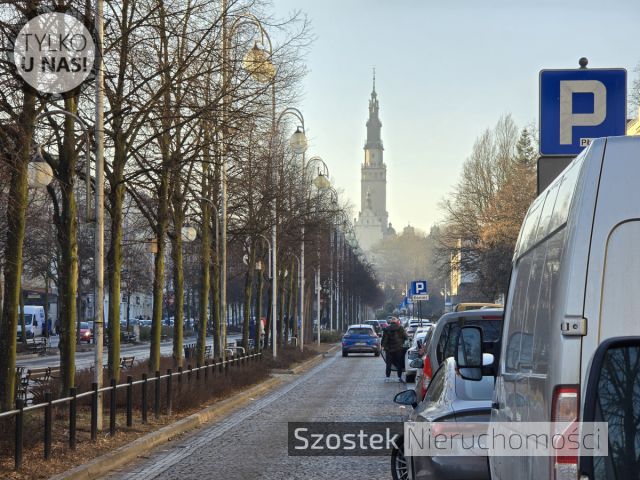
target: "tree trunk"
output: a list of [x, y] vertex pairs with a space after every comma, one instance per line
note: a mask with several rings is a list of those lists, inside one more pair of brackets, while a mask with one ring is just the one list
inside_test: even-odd
[[283, 345], [284, 332], [285, 324], [285, 310], [284, 306], [285, 302], [285, 291], [286, 293], [285, 283], [284, 268], [279, 275], [278, 282], [280, 293], [276, 296], [280, 298], [279, 299], [277, 309], [278, 314], [277, 333], [277, 339], [278, 345]]
[[[272, 317], [271, 312], [272, 314], [272, 308], [267, 308], [266, 316], [265, 329], [264, 344], [264, 348], [267, 349], [269, 345], [269, 341], [271, 336], [272, 326], [271, 328]], [[268, 290], [269, 299], [271, 296], [273, 282], [270, 282]]]
[[46, 335], [48, 339], [50, 336], [50, 331], [49, 326], [50, 322], [49, 313], [49, 284], [48, 265], [47, 268], [47, 272], [45, 275], [45, 282], [44, 305], [44, 318], [46, 330]]
[[261, 269], [258, 273], [258, 278], [256, 299], [255, 310], [256, 321], [255, 340], [255, 348], [260, 351], [262, 347], [261, 343], [260, 326], [262, 322], [263, 297], [264, 285], [264, 277]]
[[288, 298], [287, 319], [285, 331], [285, 343], [288, 344], [289, 340], [289, 328], [290, 323], [294, 323], [291, 327], [291, 335], [296, 336], [296, 325], [297, 323], [295, 317], [295, 293], [296, 289], [295, 260], [291, 264], [290, 269], [290, 273], [288, 294]]
[[247, 270], [245, 277], [244, 300], [242, 342], [243, 347], [247, 352], [249, 348], [250, 319], [251, 317], [251, 306], [253, 293], [252, 293], [256, 259], [256, 249], [255, 242], [252, 242], [250, 249]]
[[214, 250], [214, 261], [211, 267], [211, 285], [210, 285], [213, 309], [212, 307], [213, 334], [214, 357], [218, 359], [221, 355], [221, 328], [220, 301], [220, 280], [218, 260]]
[[[62, 331], [60, 337], [60, 363], [61, 369], [60, 388], [63, 395], [69, 392], [70, 388], [74, 386], [75, 368], [76, 334], [76, 305], [78, 270], [77, 217], [77, 208], [74, 192], [77, 154], [75, 144], [75, 120], [67, 115], [64, 122], [63, 156], [61, 156], [59, 169], [62, 210], [58, 230], [58, 237], [61, 253], [60, 280], [60, 325]], [[77, 98], [70, 97], [65, 100], [65, 109], [73, 114], [77, 114]]]
[[23, 261], [23, 244], [25, 232], [25, 215], [27, 207], [27, 168], [30, 157], [30, 152], [36, 115], [35, 106], [35, 96], [28, 91], [24, 91], [23, 109], [19, 121], [20, 134], [19, 149], [12, 165], [8, 199], [10, 208], [6, 208], [7, 222], [6, 240], [4, 255], [5, 265], [4, 280], [4, 302], [0, 324], [0, 409], [7, 410], [13, 408], [15, 396], [15, 380], [16, 344], [18, 313], [18, 308], [21, 292], [21, 277]]
[[160, 367], [160, 348], [161, 338], [164, 295], [165, 267], [165, 250], [164, 240], [166, 233], [168, 222], [168, 196], [169, 192], [166, 172], [161, 178], [160, 187], [158, 193], [159, 203], [158, 220], [155, 230], [157, 241], [157, 251], [154, 261], [153, 300], [150, 350], [149, 365], [150, 372], [158, 371]]
[[26, 329], [26, 325], [24, 307], [24, 293], [21, 285], [20, 292], [20, 320], [22, 331], [22, 342], [25, 346], [27, 344], [27, 340], [28, 334]]
[[182, 213], [182, 201], [174, 201], [174, 233], [171, 239], [172, 248], [173, 272], [174, 304], [173, 348], [173, 363], [175, 368], [182, 366], [183, 360], [183, 338], [184, 316], [184, 280], [183, 257], [182, 251], [183, 247], [182, 229], [184, 222], [184, 217]]
[[[123, 209], [125, 189], [124, 182], [124, 166], [126, 159], [124, 140], [120, 134], [116, 134], [114, 158], [112, 171], [108, 176], [110, 187], [107, 197], [109, 202], [109, 210], [111, 221], [111, 234], [109, 238], [109, 249], [107, 255], [107, 276], [109, 293], [108, 318], [108, 337], [109, 341], [108, 358], [108, 379], [119, 379], [120, 371], [120, 318], [121, 314], [120, 310], [121, 286], [123, 226]], [[116, 123], [116, 128], [120, 127]]]

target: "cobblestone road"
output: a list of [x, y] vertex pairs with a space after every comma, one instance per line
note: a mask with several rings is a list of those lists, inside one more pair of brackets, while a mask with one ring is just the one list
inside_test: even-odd
[[150, 455], [112, 474], [108, 479], [191, 479], [206, 480], [211, 479], [240, 480], [265, 479], [335, 479], [352, 478], [373, 480], [390, 478], [390, 461], [388, 457], [291, 457], [287, 455], [287, 421], [398, 421], [402, 419], [400, 408], [392, 402], [393, 395], [403, 389], [403, 385], [396, 383], [385, 383], [383, 363], [380, 359], [369, 356], [354, 356], [343, 359], [339, 354], [325, 361], [302, 376], [286, 375], [288, 383], [229, 416], [224, 420], [203, 428], [182, 439], [164, 445]]

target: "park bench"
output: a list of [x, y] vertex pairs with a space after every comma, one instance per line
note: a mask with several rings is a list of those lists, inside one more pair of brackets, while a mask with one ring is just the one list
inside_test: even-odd
[[28, 350], [32, 353], [36, 353], [40, 355], [45, 355], [47, 347], [47, 337], [39, 337], [37, 338], [27, 339], [27, 346]]
[[134, 343], [136, 340], [136, 336], [134, 333], [126, 332], [122, 332], [121, 335], [121, 339], [123, 343]]
[[230, 343], [226, 347], [225, 351], [227, 356], [234, 357], [240, 355], [244, 355], [245, 353], [245, 349], [241, 346], [237, 346], [236, 344]]
[[120, 360], [120, 367], [124, 369], [131, 369], [133, 366], [135, 358], [135, 356], [125, 356], [127, 357], [122, 357]]
[[59, 377], [60, 373], [60, 367], [43, 367], [27, 369], [26, 373], [23, 377], [24, 367], [19, 367], [16, 369], [17, 389], [17, 398], [20, 398], [26, 401], [28, 397], [29, 393], [33, 393], [33, 390], [44, 387], [51, 381]]

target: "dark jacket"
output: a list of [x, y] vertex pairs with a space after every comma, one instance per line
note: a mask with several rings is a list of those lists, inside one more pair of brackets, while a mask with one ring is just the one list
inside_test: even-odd
[[403, 327], [395, 323], [393, 323], [384, 329], [383, 335], [381, 343], [383, 348], [388, 352], [395, 352], [403, 350], [404, 341], [408, 338], [406, 333]]

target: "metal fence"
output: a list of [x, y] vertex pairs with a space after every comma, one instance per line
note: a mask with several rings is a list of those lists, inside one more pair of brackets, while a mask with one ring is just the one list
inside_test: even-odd
[[43, 442], [45, 459], [51, 458], [53, 414], [53, 406], [68, 404], [69, 408], [68, 423], [68, 444], [70, 449], [75, 449], [77, 438], [76, 426], [78, 401], [87, 398], [91, 398], [90, 421], [91, 440], [96, 441], [98, 433], [98, 403], [99, 393], [108, 394], [109, 416], [109, 432], [112, 437], [116, 432], [117, 396], [118, 390], [126, 389], [126, 427], [133, 427], [133, 402], [134, 388], [141, 388], [141, 423], [147, 423], [149, 411], [149, 391], [152, 390], [153, 400], [152, 413], [157, 420], [160, 416], [161, 404], [164, 383], [165, 413], [171, 416], [173, 401], [173, 389], [174, 377], [180, 385], [186, 375], [189, 382], [194, 377], [197, 382], [206, 382], [217, 374], [228, 375], [232, 368], [243, 366], [262, 359], [261, 352], [236, 356], [232, 358], [206, 361], [204, 366], [189, 367], [185, 369], [180, 368], [175, 372], [170, 368], [163, 376], [159, 370], [152, 376], [142, 374], [142, 379], [135, 381], [128, 375], [126, 383], [116, 384], [116, 379], [111, 379], [109, 387], [98, 388], [97, 383], [93, 383], [90, 391], [78, 393], [76, 388], [70, 388], [69, 396], [53, 400], [51, 392], [44, 392], [44, 402], [27, 406], [22, 398], [16, 399], [16, 409], [0, 413], [0, 419], [15, 418], [14, 449], [15, 470], [21, 470], [23, 454], [25, 414], [32, 411], [42, 411], [44, 416]]

